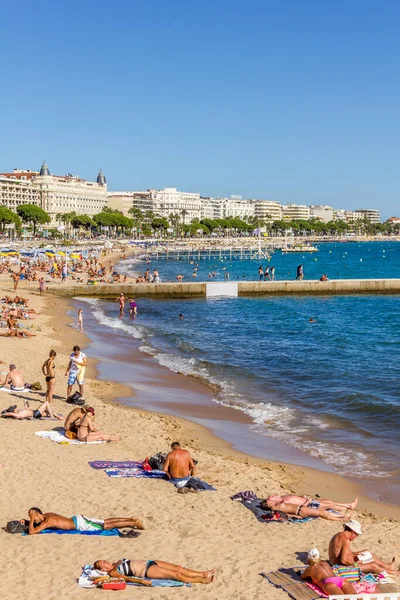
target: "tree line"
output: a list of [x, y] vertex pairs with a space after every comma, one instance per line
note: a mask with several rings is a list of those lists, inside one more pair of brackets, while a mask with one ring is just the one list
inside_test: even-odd
[[[234, 235], [251, 235], [261, 229], [271, 236], [283, 236], [288, 233], [297, 236], [313, 235], [324, 236], [341, 235], [352, 232], [359, 234], [375, 235], [379, 234], [388, 235], [400, 233], [400, 224], [384, 223], [371, 223], [366, 219], [360, 219], [350, 223], [342, 221], [332, 221], [325, 223], [314, 219], [308, 220], [279, 220], [273, 221], [269, 218], [261, 219], [253, 216], [245, 220], [235, 217], [211, 219], [195, 219], [189, 224], [185, 222], [188, 213], [184, 210], [180, 213], [171, 213], [167, 219], [159, 216], [150, 211], [144, 212], [137, 208], [131, 208], [128, 217], [121, 212], [105, 206], [101, 212], [91, 217], [87, 215], [79, 215], [74, 212], [60, 213], [56, 215], [56, 220], [64, 224], [64, 237], [70, 237], [73, 231], [82, 234], [101, 231], [104, 227], [110, 235], [134, 235], [138, 237], [148, 237], [156, 233], [166, 236], [190, 236], [215, 234], [219, 236]], [[17, 235], [21, 234], [23, 225], [31, 227], [34, 236], [39, 225], [48, 225], [51, 221], [50, 215], [40, 207], [30, 204], [18, 206], [16, 212], [0, 205], [0, 232], [4, 233], [6, 225], [13, 224]], [[57, 229], [50, 229], [50, 233], [55, 237], [63, 237]]]

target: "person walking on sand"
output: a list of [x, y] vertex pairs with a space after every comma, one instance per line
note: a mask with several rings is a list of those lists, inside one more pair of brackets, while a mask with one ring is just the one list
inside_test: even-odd
[[308, 566], [301, 575], [301, 579], [306, 580], [311, 580], [312, 583], [322, 589], [327, 596], [332, 595], [347, 595], [356, 594], [356, 591], [352, 584], [347, 581], [344, 578], [335, 576], [335, 574], [331, 566], [327, 562], [320, 559], [320, 554], [317, 548], [313, 548], [308, 554]]
[[42, 372], [45, 377], [46, 383], [46, 400], [50, 403], [52, 402], [55, 385], [55, 365], [54, 360], [56, 356], [56, 352], [54, 350], [50, 350], [49, 354], [49, 358], [43, 363], [42, 368]]
[[78, 319], [77, 323], [74, 328], [75, 329], [79, 329], [80, 332], [83, 332], [83, 310], [80, 308], [79, 307], [77, 314], [77, 319]]
[[28, 510], [29, 522], [29, 535], [35, 535], [46, 529], [58, 529], [66, 531], [86, 531], [91, 532], [108, 530], [116, 528], [123, 528], [128, 527], [143, 530], [144, 528], [142, 521], [137, 518], [121, 518], [117, 517], [107, 518], [103, 520], [86, 517], [80, 514], [69, 518], [52, 512], [44, 513], [38, 507], [33, 507]]
[[121, 316], [124, 312], [124, 308], [126, 299], [123, 293], [121, 291], [120, 296], [114, 301], [119, 302], [120, 315], [121, 313]]
[[79, 387], [79, 391], [82, 397], [84, 396], [84, 376], [86, 365], [86, 355], [81, 351], [80, 347], [76, 345], [73, 349], [73, 351], [70, 356], [70, 360], [66, 371], [64, 376], [68, 376], [67, 394], [67, 398], [71, 395], [72, 389], [74, 384], [77, 383]]
[[389, 563], [385, 563], [368, 549], [361, 550], [353, 552], [350, 546], [351, 542], [357, 538], [362, 532], [361, 524], [353, 518], [343, 524], [344, 530], [334, 535], [329, 544], [329, 560], [332, 565], [352, 566], [355, 565], [364, 573], [373, 573], [378, 574], [385, 570], [390, 574], [399, 574], [398, 568], [395, 567], [395, 558]]
[[171, 482], [178, 488], [184, 487], [191, 476], [195, 475], [196, 471], [196, 467], [192, 458], [189, 452], [181, 447], [179, 442], [173, 442], [171, 445], [171, 452], [169, 452], [164, 463], [163, 470], [167, 475]]
[[93, 420], [95, 416], [95, 412], [92, 407], [88, 407], [85, 414], [80, 421], [77, 428], [77, 440], [84, 443], [99, 441], [111, 442], [115, 441], [119, 441], [119, 438], [110, 435], [99, 431], [97, 429], [93, 424]]
[[167, 562], [158, 560], [149, 560], [123, 559], [115, 563], [104, 560], [97, 560], [93, 565], [95, 569], [112, 577], [121, 578], [128, 582], [130, 581], [134, 582], [138, 579], [148, 578], [151, 579], [165, 579], [187, 583], [211, 584], [215, 578], [215, 569], [204, 571], [197, 571]]

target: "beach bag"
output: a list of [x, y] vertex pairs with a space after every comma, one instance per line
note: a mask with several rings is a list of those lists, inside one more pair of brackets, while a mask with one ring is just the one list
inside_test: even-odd
[[203, 482], [201, 480], [191, 477], [187, 482], [185, 486], [186, 488], [191, 489], [198, 491], [206, 490], [207, 489]]
[[6, 526], [6, 531], [9, 533], [13, 534], [17, 534], [28, 533], [29, 529], [26, 525], [17, 520], [12, 520], [14, 521], [9, 521]]
[[72, 395], [67, 398], [66, 403], [72, 405], [79, 406], [83, 406], [85, 402], [80, 393], [76, 391]]
[[166, 459], [167, 455], [160, 452], [155, 455], [151, 457], [150, 456], [149, 463], [150, 465], [153, 470], [162, 470]]

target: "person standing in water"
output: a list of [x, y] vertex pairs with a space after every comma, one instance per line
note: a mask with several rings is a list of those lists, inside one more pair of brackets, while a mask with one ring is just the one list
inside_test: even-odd
[[121, 315], [124, 313], [125, 299], [126, 301], [124, 294], [121, 292], [119, 297], [114, 301], [119, 302], [120, 313]]
[[83, 311], [80, 307], [78, 310], [77, 316], [78, 320], [76, 326], [75, 324], [75, 329], [79, 329], [80, 332], [83, 332]]
[[129, 303], [130, 310], [129, 308], [130, 317], [137, 314], [137, 305], [133, 298], [130, 298]]

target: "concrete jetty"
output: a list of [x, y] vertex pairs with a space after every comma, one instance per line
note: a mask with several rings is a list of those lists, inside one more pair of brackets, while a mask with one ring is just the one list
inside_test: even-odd
[[[226, 283], [226, 289], [232, 290], [232, 284], [237, 284], [237, 296], [245, 296], [260, 295], [264, 296], [275, 295], [317, 295], [400, 294], [400, 279], [342, 279], [324, 282], [312, 280], [294, 281], [231, 281]], [[77, 296], [115, 298], [122, 292], [127, 296], [135, 298], [140, 297], [188, 298], [207, 296], [207, 282], [190, 282], [184, 283], [170, 282], [155, 284], [138, 284], [134, 283], [118, 284], [104, 284], [88, 285], [69, 282], [65, 283], [51, 283], [47, 285], [48, 292], [58, 296], [72, 297]], [[221, 295], [232, 295], [231, 292], [224, 294], [224, 282], [218, 282], [221, 289]]]

